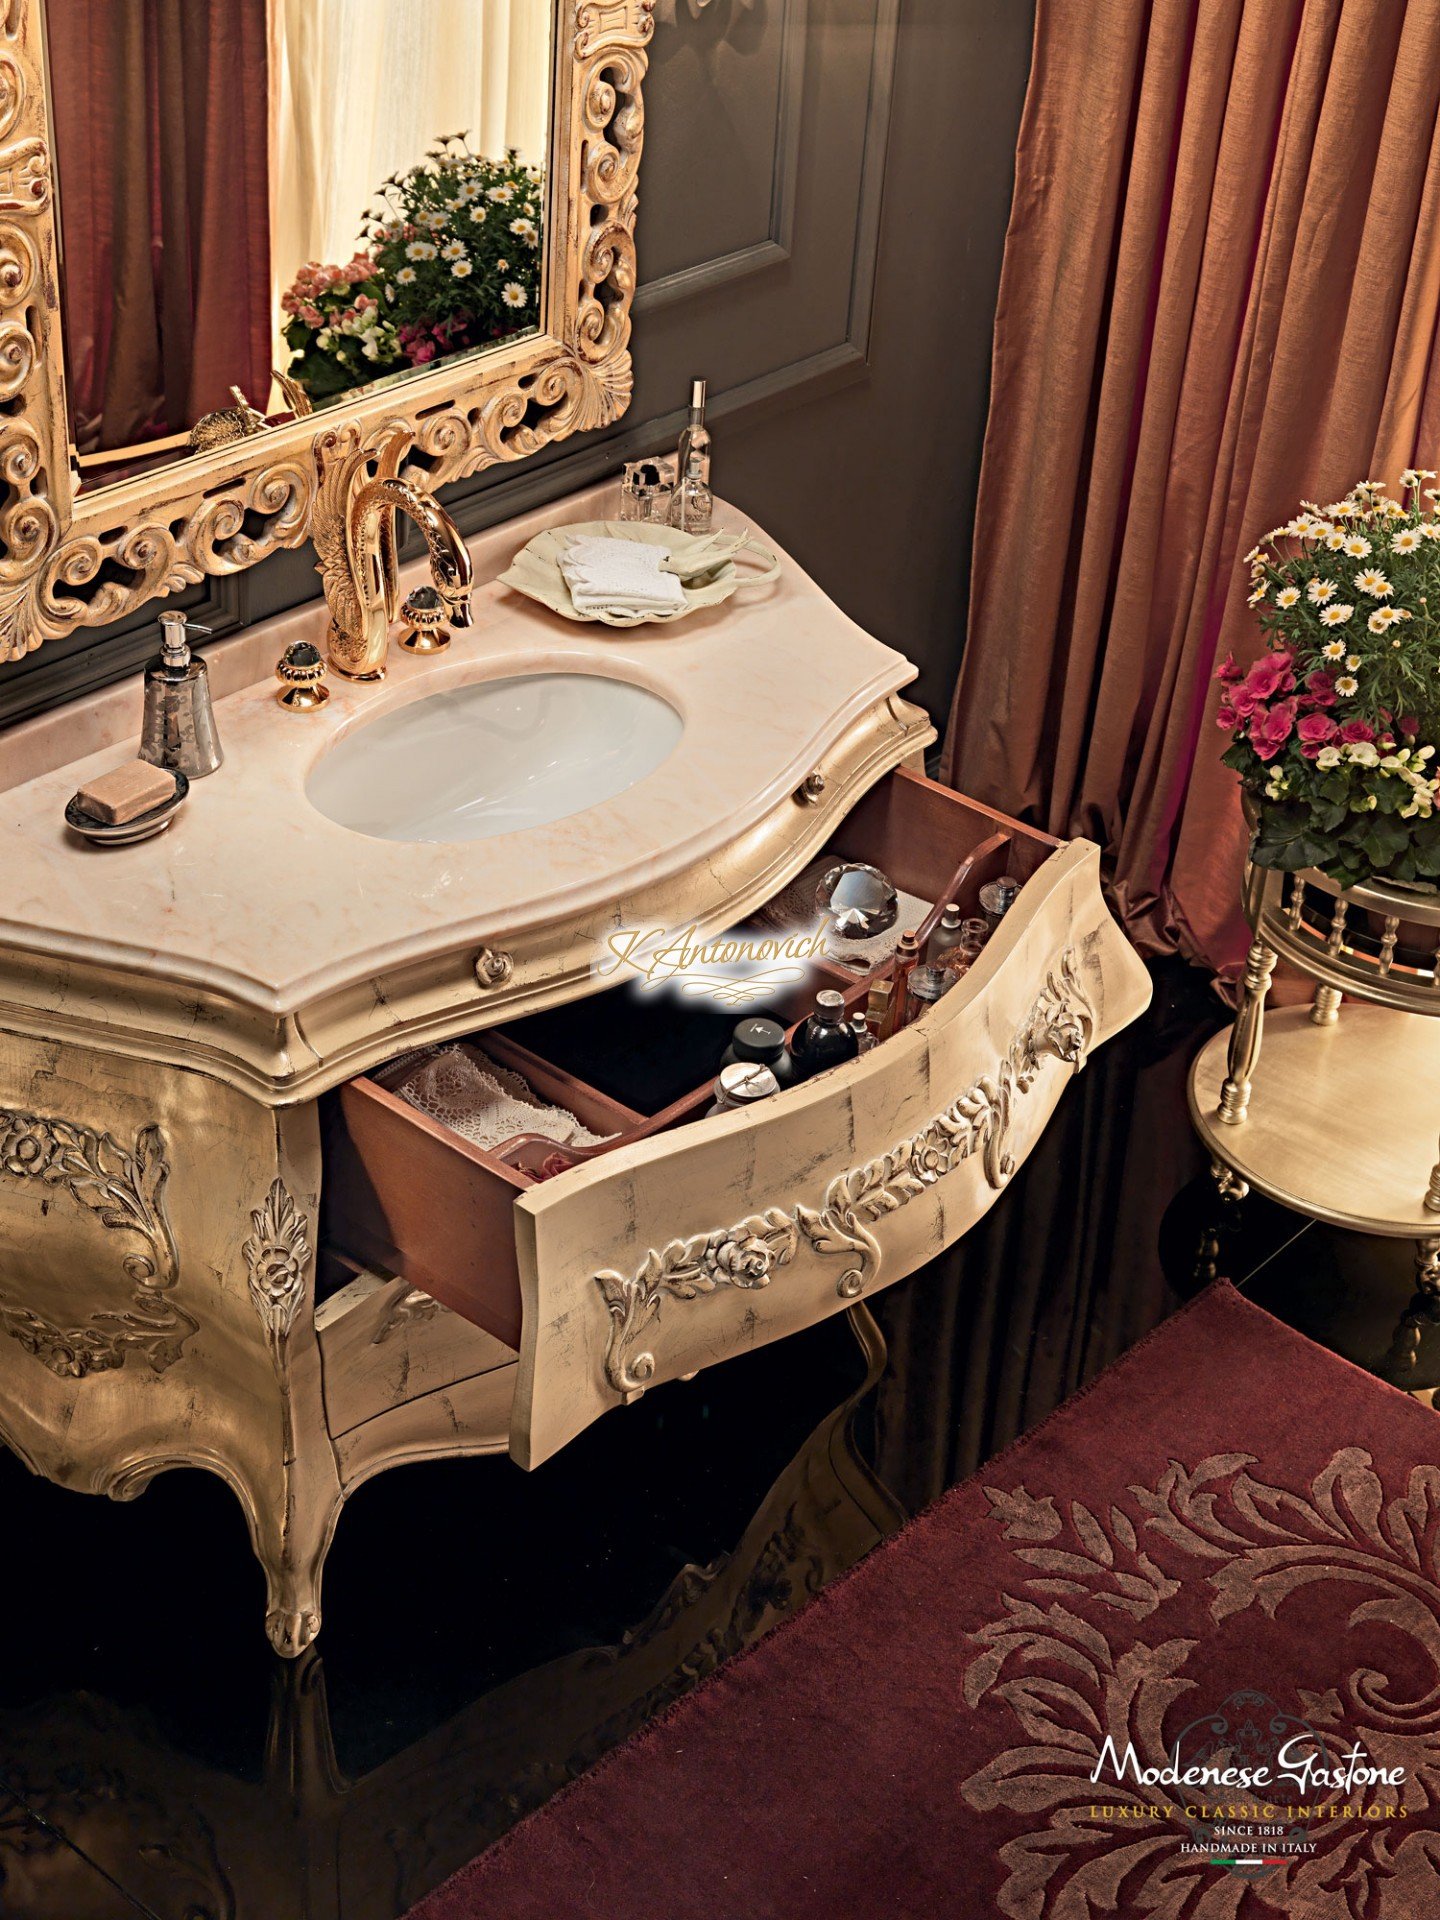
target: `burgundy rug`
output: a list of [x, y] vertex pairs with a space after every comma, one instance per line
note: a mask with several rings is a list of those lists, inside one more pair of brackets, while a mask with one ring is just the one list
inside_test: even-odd
[[1440, 1902], [1440, 1416], [1306, 1341], [1219, 1283], [1156, 1331], [1086, 1389], [768, 1637], [576, 1782], [414, 1910], [414, 1920], [987, 1920], [1087, 1920], [1101, 1914], [1182, 1920], [1428, 1920]]

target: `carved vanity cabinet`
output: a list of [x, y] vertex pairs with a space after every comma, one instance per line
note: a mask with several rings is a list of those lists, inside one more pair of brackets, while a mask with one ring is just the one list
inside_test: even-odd
[[[1147, 977], [1102, 903], [1095, 847], [1054, 844], [892, 763], [911, 756], [918, 715], [892, 701], [870, 720], [859, 780], [846, 779], [844, 741], [830, 763], [838, 806], [791, 809], [734, 857], [753, 872], [739, 904], [773, 892], [823, 846], [881, 863], [905, 890], [943, 901], [959, 873], [967, 906], [985, 877], [1007, 869], [1026, 880], [1019, 898], [973, 971], [916, 1024], [859, 1059], [746, 1112], [701, 1120], [708, 1083], [657, 1116], [631, 1112], [503, 1037], [519, 1013], [587, 987], [583, 974], [554, 989], [523, 968], [428, 1017], [337, 1041], [336, 1056], [370, 1053], [369, 1073], [317, 1071], [309, 1089], [256, 1089], [242, 1053], [205, 1063], [224, 1026], [201, 995], [184, 1010], [187, 1033], [147, 1034], [144, 983], [84, 979], [60, 961], [28, 970], [54, 993], [49, 1036], [14, 1010], [0, 1039], [0, 1429], [30, 1466], [64, 1485], [131, 1499], [165, 1466], [206, 1465], [239, 1495], [269, 1584], [267, 1631], [281, 1654], [296, 1655], [318, 1632], [320, 1570], [343, 1498], [372, 1473], [410, 1460], [508, 1449], [523, 1467], [538, 1464], [599, 1416], [662, 1384], [784, 1336], [898, 1281], [958, 1238], [998, 1197], [1087, 1055], [1144, 1007]], [[635, 1136], [548, 1179], [479, 1150], [386, 1092], [375, 1077], [409, 1039], [494, 1030], [497, 1055], [526, 1064], [538, 1087]], [[316, 1300], [323, 1220], [338, 1285]], [[102, 1024], [86, 997], [106, 993], [111, 1017]]]
[[[434, 660], [390, 648], [385, 681], [339, 680], [311, 715], [278, 712], [273, 669], [290, 644], [326, 645], [325, 613], [311, 604], [207, 649], [224, 765], [200, 780], [159, 838], [101, 849], [67, 836], [63, 809], [80, 786], [135, 755], [140, 688], [118, 684], [6, 733], [0, 759], [0, 1435], [34, 1470], [65, 1486], [130, 1499], [166, 1466], [206, 1466], [238, 1494], [268, 1583], [266, 1630], [279, 1653], [296, 1656], [319, 1631], [321, 1568], [344, 1497], [380, 1469], [439, 1455], [508, 1451], [531, 1468], [624, 1402], [837, 1313], [909, 1274], [965, 1231], [1002, 1191], [1084, 1058], [1144, 1006], [1148, 978], [1103, 905], [1095, 847], [1055, 844], [926, 781], [919, 765], [935, 731], [902, 694], [915, 669], [855, 627], [793, 563], [669, 628], [579, 628], [503, 589], [499, 576], [537, 531], [617, 515], [614, 487], [532, 513], [473, 539], [473, 624]], [[654, 0], [536, 0], [539, 97], [549, 102], [544, 223], [512, 221], [516, 244], [533, 245], [538, 324], [353, 392], [313, 420], [293, 379], [283, 409], [209, 412], [161, 463], [109, 475], [71, 456], [49, 85], [40, 0], [0, 4], [0, 131], [11, 166], [1, 198], [0, 664], [308, 538], [334, 551], [337, 517], [316, 476], [342, 428], [360, 465], [405, 460], [406, 485], [435, 487], [618, 419], [628, 402], [644, 84]], [[713, 1066], [664, 1104], [635, 1105], [598, 1085], [533, 1022], [574, 1002], [612, 1019], [593, 962], [617, 926], [718, 932], [743, 922], [826, 849], [866, 857], [923, 900], [972, 904], [983, 877], [1006, 870], [1025, 880], [1018, 900], [971, 974], [913, 1026], [868, 1054], [747, 1113], [702, 1119]], [[326, 814], [307, 784], [320, 759], [381, 716], [477, 682], [579, 675], [620, 680], [677, 724], [664, 758], [611, 797], [470, 841]], [[616, 1143], [554, 1173], [532, 1145], [485, 1154], [403, 1105], [385, 1085], [387, 1064], [417, 1047], [479, 1033]], [[521, 744], [572, 770], [541, 725]], [[468, 167], [451, 139], [429, 150], [431, 168]], [[388, 519], [376, 527], [387, 585], [394, 548]]]

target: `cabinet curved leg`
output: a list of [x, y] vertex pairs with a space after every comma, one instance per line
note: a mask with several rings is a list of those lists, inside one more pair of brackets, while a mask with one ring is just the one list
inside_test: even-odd
[[1265, 1003], [1278, 955], [1257, 936], [1250, 947], [1243, 982], [1243, 997], [1231, 1035], [1227, 1063], [1227, 1074], [1222, 1089], [1218, 1115], [1221, 1122], [1234, 1125], [1242, 1124], [1247, 1115], [1253, 1076], [1260, 1055]]
[[327, 1448], [326, 1454], [263, 1465], [251, 1464], [232, 1475], [246, 1511], [253, 1549], [267, 1580], [265, 1631], [276, 1653], [287, 1660], [297, 1658], [315, 1641], [321, 1626], [321, 1585], [323, 1568], [343, 1500], [334, 1461]]

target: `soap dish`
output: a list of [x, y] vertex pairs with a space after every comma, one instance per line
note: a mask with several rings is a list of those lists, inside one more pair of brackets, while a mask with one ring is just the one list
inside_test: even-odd
[[135, 843], [153, 837], [166, 829], [183, 803], [189, 790], [189, 781], [183, 773], [175, 771], [176, 791], [171, 798], [128, 821], [118, 823], [101, 821], [80, 807], [78, 796], [72, 797], [65, 810], [65, 822], [70, 829], [82, 837], [95, 843], [118, 845]]
[[[671, 624], [700, 609], [722, 605], [743, 586], [763, 585], [780, 575], [779, 557], [748, 535], [696, 535], [657, 524], [624, 522], [588, 522], [551, 527], [534, 536], [515, 556], [508, 570], [499, 576], [500, 584], [513, 588], [570, 621], [620, 628]], [[672, 560], [667, 570], [681, 577], [684, 605], [666, 614], [587, 614], [576, 609], [558, 562], [573, 537], [603, 536], [669, 548]], [[745, 572], [737, 564], [743, 560], [750, 564]]]

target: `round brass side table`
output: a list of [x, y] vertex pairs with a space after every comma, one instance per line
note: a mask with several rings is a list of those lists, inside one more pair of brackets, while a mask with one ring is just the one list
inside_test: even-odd
[[[1252, 1188], [1301, 1213], [1363, 1233], [1413, 1239], [1417, 1246], [1417, 1283], [1426, 1293], [1440, 1294], [1440, 1025], [1440, 894], [1411, 893], [1377, 883], [1343, 891], [1317, 872], [1288, 875], [1247, 862], [1243, 904], [1253, 932], [1237, 1019], [1203, 1048], [1192, 1068], [1188, 1090], [1192, 1120], [1209, 1151], [1221, 1193], [1239, 1198]], [[1280, 957], [1316, 982], [1312, 1004], [1266, 1014], [1265, 1001]], [[1264, 1037], [1265, 1072], [1257, 1074]]]

